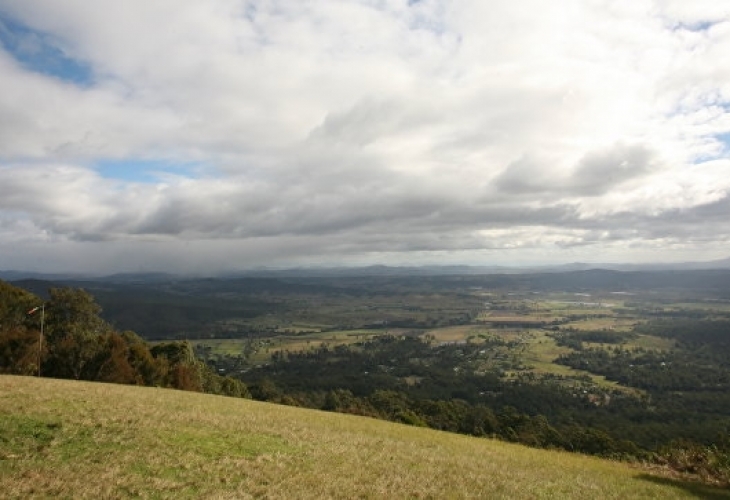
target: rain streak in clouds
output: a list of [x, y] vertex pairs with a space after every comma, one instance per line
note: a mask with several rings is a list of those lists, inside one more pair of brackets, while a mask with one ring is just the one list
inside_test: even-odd
[[515, 264], [584, 261], [660, 261], [725, 258], [730, 240], [730, 68], [730, 3], [714, 1], [533, 1], [427, 0], [216, 1], [0, 1], [0, 268], [90, 272], [152, 270], [210, 272], [264, 266], [391, 264]]

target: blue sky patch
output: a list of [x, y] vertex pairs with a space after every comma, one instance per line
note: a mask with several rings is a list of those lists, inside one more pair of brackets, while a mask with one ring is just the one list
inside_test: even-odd
[[196, 163], [175, 163], [164, 160], [133, 159], [113, 160], [101, 160], [93, 164], [93, 168], [103, 177], [131, 182], [148, 183], [157, 183], [166, 175], [171, 175], [194, 178], [199, 177], [200, 165]]
[[700, 32], [708, 30], [718, 23], [718, 21], [696, 21], [698, 22], [686, 23], [678, 23], [675, 28], [677, 30], [683, 30], [695, 32]]
[[17, 61], [28, 70], [82, 86], [90, 85], [93, 81], [92, 69], [89, 65], [73, 58], [64, 50], [60, 43], [51, 36], [9, 19], [0, 15], [0, 45]]
[[725, 153], [726, 154], [730, 154], [730, 132], [724, 132], [726, 133], [719, 134], [715, 136], [717, 140], [718, 140], [723, 143], [723, 149]]

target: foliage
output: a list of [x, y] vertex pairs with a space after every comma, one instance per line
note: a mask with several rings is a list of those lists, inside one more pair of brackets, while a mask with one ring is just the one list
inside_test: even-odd
[[716, 483], [726, 487], [730, 485], [730, 448], [714, 445], [703, 445], [687, 440], [677, 440], [664, 447], [657, 455], [656, 462], [679, 472], [698, 476], [708, 482]]
[[[159, 344], [151, 348], [132, 331], [117, 332], [100, 317], [101, 309], [89, 293], [81, 289], [52, 288], [42, 312], [31, 317], [27, 313], [31, 306], [41, 303], [40, 299], [22, 290], [0, 281], [0, 373], [25, 374], [41, 374], [47, 377], [141, 385], [152, 385], [242, 397], [249, 396], [248, 390], [241, 381], [219, 376], [195, 357], [190, 344], [186, 342]], [[40, 330], [40, 321], [44, 322], [43, 339]]]
[[17, 326], [13, 326], [8, 328], [3, 328], [0, 334], [0, 373], [5, 373], [23, 375], [29, 375], [38, 373], [39, 341], [39, 336], [36, 332]]

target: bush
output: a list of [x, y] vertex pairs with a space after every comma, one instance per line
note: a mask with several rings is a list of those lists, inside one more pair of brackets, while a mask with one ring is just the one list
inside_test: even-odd
[[714, 445], [707, 446], [686, 440], [679, 440], [671, 443], [660, 451], [657, 457], [657, 462], [675, 471], [696, 476], [705, 481], [717, 483], [726, 486], [730, 486], [730, 454], [727, 450], [723, 450]]

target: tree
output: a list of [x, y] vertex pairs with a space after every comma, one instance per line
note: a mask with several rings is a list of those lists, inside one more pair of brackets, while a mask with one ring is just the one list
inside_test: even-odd
[[33, 316], [28, 316], [28, 310], [41, 303], [41, 299], [26, 291], [0, 280], [0, 373], [8, 373], [29, 375], [37, 373], [39, 357], [39, 315]]
[[0, 373], [8, 373], [20, 375], [32, 375], [37, 373], [38, 369], [39, 346], [38, 337], [39, 333], [19, 326], [0, 329]]
[[46, 336], [49, 352], [48, 359], [44, 364], [44, 373], [49, 376], [62, 378], [85, 379], [93, 380], [95, 373], [89, 373], [90, 364], [100, 353], [103, 347], [100, 341], [100, 336], [112, 332], [111, 328], [99, 315], [101, 309], [90, 294], [82, 289], [62, 288], [51, 288], [50, 299], [45, 309], [46, 319]]
[[100, 348], [96, 360], [93, 361], [95, 374], [94, 380], [113, 383], [143, 385], [144, 381], [136, 369], [130, 363], [130, 346], [121, 335], [114, 331], [99, 338]]
[[38, 371], [39, 355], [43, 360], [43, 376], [143, 385], [155, 385], [241, 397], [251, 397], [247, 387], [240, 380], [220, 376], [195, 357], [192, 347], [188, 342], [174, 342], [156, 345], [152, 349], [132, 331], [116, 332], [99, 316], [101, 309], [92, 296], [82, 289], [54, 288], [49, 291], [50, 298], [45, 304], [45, 338], [43, 352], [39, 353], [38, 317], [28, 317], [27, 311], [41, 302], [38, 297], [0, 281], [0, 373], [33, 374]]
[[154, 358], [168, 367], [166, 371], [167, 375], [164, 385], [179, 389], [199, 392], [203, 392], [208, 385], [209, 390], [214, 382], [204, 380], [204, 367], [196, 360], [193, 349], [189, 342], [183, 341], [181, 342], [169, 342], [155, 345], [150, 350], [151, 354]]

